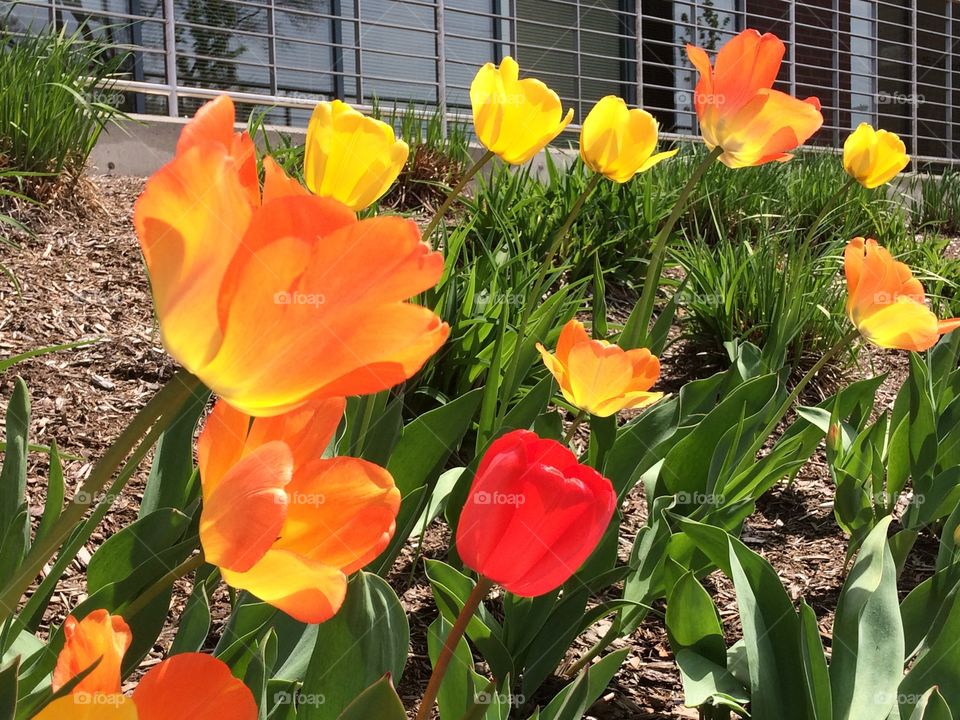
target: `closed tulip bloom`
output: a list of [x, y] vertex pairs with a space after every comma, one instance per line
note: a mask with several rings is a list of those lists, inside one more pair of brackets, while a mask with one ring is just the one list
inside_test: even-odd
[[646, 171], [663, 160], [676, 155], [677, 149], [655, 154], [659, 128], [657, 121], [645, 110], [638, 108], [629, 109], [623, 99], [615, 96], [606, 96], [598, 102], [583, 121], [580, 138], [580, 154], [583, 161], [589, 168], [615, 182], [624, 183], [640, 172]]
[[106, 610], [96, 609], [79, 621], [73, 616], [68, 616], [64, 624], [64, 646], [58, 656], [52, 679], [52, 688], [55, 693], [74, 677], [90, 667], [99, 660], [98, 666], [74, 688], [73, 692], [92, 694], [115, 694], [121, 691], [121, 665], [122, 659], [132, 640], [132, 633], [122, 617], [109, 614]]
[[865, 188], [872, 189], [888, 183], [909, 164], [911, 158], [907, 154], [904, 142], [895, 134], [885, 130], [876, 130], [867, 123], [861, 123], [855, 131], [849, 135], [844, 144], [843, 162], [846, 172]]
[[537, 347], [547, 368], [556, 379], [566, 400], [575, 406], [596, 416], [607, 417], [627, 408], [640, 408], [654, 403], [663, 397], [663, 392], [648, 392], [660, 376], [659, 359], [644, 348], [627, 350], [603, 340], [592, 340], [581, 323], [574, 318], [562, 328], [555, 355], [538, 343]]
[[610, 521], [616, 506], [616, 495], [610, 481], [591, 468], [580, 464], [570, 450], [555, 441], [542, 439], [527, 430], [516, 430], [493, 442], [481, 461], [459, 520], [456, 537], [456, 549], [467, 566], [519, 596], [534, 597], [557, 588], [572, 576], [597, 546]]
[[320, 623], [335, 615], [344, 600], [348, 576], [374, 559], [389, 544], [401, 498], [388, 471], [364, 460], [345, 457], [322, 458], [344, 412], [343, 398], [321, 400], [282, 416], [254, 419], [219, 400], [198, 440], [198, 460], [203, 499], [199, 534], [207, 561], [220, 567], [224, 580], [234, 587], [243, 589], [305, 623]]
[[923, 286], [913, 275], [907, 265], [894, 259], [889, 252], [875, 241], [858, 237], [847, 245], [844, 257], [848, 291], [847, 312], [850, 319], [865, 339], [882, 348], [922, 352], [936, 344], [940, 336], [960, 327], [960, 317], [940, 321], [927, 306]]
[[396, 138], [393, 128], [388, 124], [365, 115], [340, 100], [317, 103], [307, 130], [304, 172], [306, 184], [316, 195], [336, 199], [355, 211], [368, 207], [385, 193], [395, 181], [407, 160], [409, 149], [405, 142]]
[[233, 106], [228, 97], [222, 97], [205, 106], [185, 129], [176, 157], [149, 180], [135, 207], [134, 221], [150, 277], [162, 341], [173, 357], [224, 399], [250, 415], [267, 416], [290, 411], [312, 399], [374, 393], [400, 383], [416, 373], [445, 340], [449, 329], [432, 311], [404, 301], [435, 285], [443, 272], [443, 257], [423, 243], [414, 222], [396, 217], [380, 217], [358, 222], [353, 212], [337, 200], [316, 197], [290, 178], [269, 158], [264, 159], [265, 180], [262, 194], [250, 186], [246, 136], [233, 134]]
[[121, 693], [121, 661], [132, 639], [129, 628], [121, 617], [109, 614], [106, 610], [95, 610], [79, 622], [69, 615], [64, 626], [65, 644], [58, 657], [51, 688], [55, 692], [99, 659], [99, 665], [65, 696], [49, 704], [36, 716], [37, 720], [168, 720], [172, 718], [190, 718], [194, 720], [219, 720], [224, 717], [239, 720], [255, 720], [259, 712], [252, 694], [245, 684], [233, 676], [229, 667], [219, 659], [200, 653], [183, 653], [164, 660], [145, 674], [129, 699]]
[[564, 116], [561, 101], [556, 93], [539, 80], [532, 78], [519, 79], [519, 67], [513, 57], [504, 57], [499, 67], [491, 63], [485, 64], [476, 75], [471, 85], [470, 94], [475, 128], [478, 138], [488, 149], [510, 164], [524, 164], [547, 145], [568, 126], [574, 116], [571, 108]]
[[695, 90], [694, 103], [704, 140], [709, 148], [722, 147], [721, 162], [733, 168], [759, 165], [773, 161], [785, 161], [792, 157], [789, 152], [808, 140], [823, 124], [820, 102], [815, 96], [802, 101], [772, 88], [780, 68], [785, 49], [781, 40], [769, 33], [763, 35], [748, 28], [720, 47], [713, 68], [706, 51], [687, 44], [688, 57], [699, 72], [700, 78]]

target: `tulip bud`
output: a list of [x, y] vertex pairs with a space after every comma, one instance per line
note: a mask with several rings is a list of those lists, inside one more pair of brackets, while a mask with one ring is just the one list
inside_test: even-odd
[[368, 207], [385, 193], [397, 178], [408, 157], [409, 149], [404, 141], [396, 139], [393, 127], [383, 122], [366, 116], [340, 100], [318, 103], [311, 118], [307, 133], [304, 172], [306, 184], [317, 196], [334, 198], [356, 211]]
[[478, 137], [485, 147], [509, 164], [524, 164], [563, 131], [573, 118], [572, 108], [563, 116], [561, 101], [557, 94], [542, 82], [534, 78], [519, 79], [519, 65], [509, 56], [503, 59], [499, 68], [490, 63], [483, 66], [472, 81], [470, 93], [475, 129]]
[[871, 189], [886, 184], [908, 165], [911, 159], [907, 154], [904, 142], [895, 134], [885, 130], [876, 130], [867, 123], [861, 123], [858, 127], [845, 141], [843, 159], [845, 171], [867, 189]]
[[533, 597], [557, 588], [572, 576], [597, 546], [609, 523], [616, 505], [616, 495], [610, 481], [588, 466], [579, 464], [572, 452], [556, 441], [541, 439], [531, 431], [517, 430], [502, 436], [492, 444], [482, 459], [460, 518], [456, 538], [457, 551], [467, 566], [519, 596]]
[[615, 96], [606, 96], [598, 102], [583, 121], [580, 138], [580, 155], [586, 165], [614, 182], [625, 183], [638, 173], [646, 171], [658, 163], [678, 153], [677, 149], [653, 155], [657, 145], [659, 125], [650, 113], [640, 108], [629, 109], [623, 99]]

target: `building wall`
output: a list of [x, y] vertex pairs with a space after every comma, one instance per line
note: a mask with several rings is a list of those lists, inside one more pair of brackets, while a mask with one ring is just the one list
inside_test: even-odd
[[914, 155], [960, 157], [960, 112], [954, 103], [960, 92], [960, 62], [954, 38], [960, 27], [960, 12], [951, 0], [668, 0], [69, 0], [18, 0], [10, 17], [16, 29], [52, 23], [131, 49], [126, 80], [162, 85], [168, 81], [164, 7], [172, 3], [179, 101], [171, 108], [165, 92], [130, 92], [125, 99], [130, 111], [189, 116], [204, 99], [195, 89], [206, 88], [254, 94], [263, 106], [280, 97], [267, 119], [282, 124], [304, 126], [314, 101], [335, 97], [359, 104], [443, 106], [452, 113], [469, 109], [469, 84], [478, 66], [513, 53], [524, 71], [545, 80], [582, 119], [599, 97], [614, 93], [653, 112], [665, 130], [691, 135], [697, 132], [691, 97], [696, 78], [683, 48], [689, 41], [713, 51], [745, 26], [777, 34], [788, 44], [779, 87], [802, 97], [816, 95], [824, 106], [825, 126], [812, 142], [838, 147], [853, 126], [865, 120], [902, 134]]

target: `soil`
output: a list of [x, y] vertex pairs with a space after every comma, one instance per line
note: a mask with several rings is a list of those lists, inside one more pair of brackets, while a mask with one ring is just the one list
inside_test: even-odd
[[[0, 397], [8, 400], [17, 374], [26, 381], [32, 396], [31, 442], [46, 445], [56, 442], [67, 459], [64, 469], [68, 490], [76, 489], [115, 436], [176, 368], [159, 341], [147, 279], [131, 224], [132, 203], [144, 184], [139, 178], [94, 177], [90, 188], [100, 200], [80, 215], [39, 213], [23, 218], [35, 235], [18, 237], [19, 251], [0, 246], [0, 260], [19, 280], [20, 294], [10, 280], [0, 275], [0, 358], [64, 342], [89, 341], [85, 346], [24, 361], [0, 378]], [[844, 574], [843, 561], [848, 543], [833, 518], [832, 489], [823, 455], [817, 453], [790, 486], [779, 485], [762, 498], [743, 530], [743, 541], [772, 562], [793, 598], [806, 597], [819, 616], [825, 642], [829, 642], [833, 614]], [[601, 720], [698, 717], [695, 711], [682, 707], [682, 689], [662, 624], [653, 613], [632, 636], [613, 645], [631, 648], [625, 663], [589, 716]], [[411, 619], [412, 653], [398, 690], [409, 708], [415, 706], [429, 675], [425, 636], [437, 612], [422, 572], [422, 556], [444, 558], [449, 542], [448, 528], [436, 524], [428, 533], [420, 554], [406, 547], [390, 577]], [[58, 625], [68, 611], [85, 597], [84, 569], [94, 549], [108, 536], [135, 518], [148, 465], [146, 461], [61, 583], [43, 626]], [[717, 370], [680, 343], [676, 342], [664, 356], [663, 388], [674, 392], [688, 380]], [[854, 374], [891, 373], [880, 392], [879, 406], [889, 405], [906, 372], [904, 356], [866, 349]], [[729, 644], [740, 635], [735, 598], [730, 583], [717, 573], [707, 579], [724, 621]], [[34, 514], [42, 508], [48, 470], [47, 455], [35, 451], [29, 467], [29, 495]], [[929, 573], [936, 538], [921, 538], [904, 575], [906, 589]], [[145, 664], [157, 663], [168, 646], [191, 582], [179, 581], [166, 628]], [[644, 523], [646, 510], [642, 496], [635, 494], [624, 503], [623, 537], [631, 538]], [[607, 626], [600, 622], [575, 641], [560, 672], [569, 667], [602, 636]], [[222, 619], [228, 611], [225, 591], [214, 595], [214, 616]], [[621, 313], [630, 299], [616, 295], [607, 301], [613, 315]], [[547, 682], [546, 690], [555, 692], [566, 681], [561, 676]]]

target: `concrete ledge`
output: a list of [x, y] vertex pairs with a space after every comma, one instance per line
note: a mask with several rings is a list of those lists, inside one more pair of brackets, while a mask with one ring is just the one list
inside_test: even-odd
[[[91, 172], [97, 174], [148, 177], [172, 159], [181, 130], [186, 123], [186, 119], [147, 115], [131, 115], [132, 120], [119, 125], [110, 126], [100, 137], [90, 158]], [[299, 145], [306, 141], [306, 128], [265, 126], [272, 145], [280, 142], [281, 136], [290, 138]], [[555, 164], [565, 167], [572, 163], [576, 157], [576, 151], [552, 146], [551, 150]], [[542, 151], [531, 161], [533, 174], [542, 181], [547, 179], [545, 156]], [[483, 154], [485, 148], [476, 144], [471, 146], [471, 154], [476, 158]], [[238, 124], [236, 129], [246, 129], [245, 124]]]

